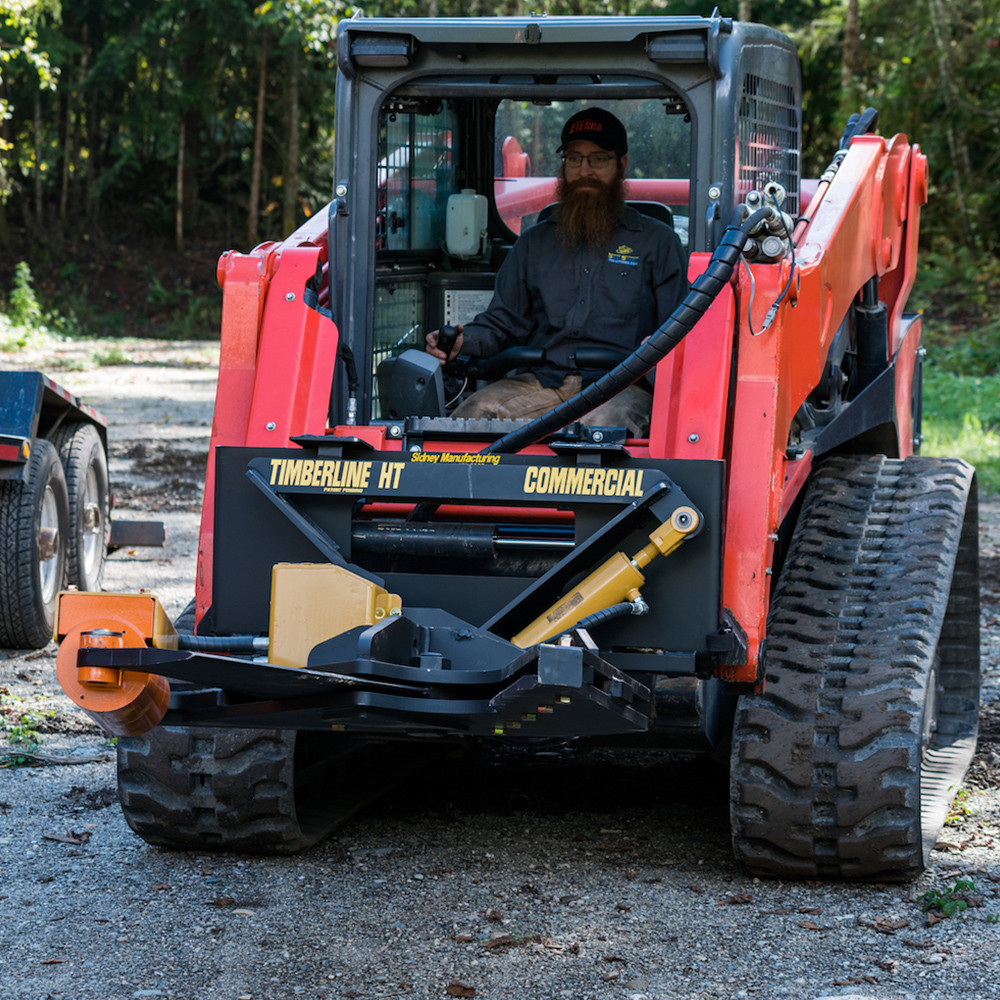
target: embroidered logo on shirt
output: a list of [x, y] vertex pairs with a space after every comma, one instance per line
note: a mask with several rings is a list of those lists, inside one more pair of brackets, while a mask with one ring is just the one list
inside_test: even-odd
[[634, 250], [628, 245], [622, 244], [615, 250], [609, 252], [608, 257], [609, 262], [615, 264], [624, 264], [630, 266], [638, 266], [639, 259]]

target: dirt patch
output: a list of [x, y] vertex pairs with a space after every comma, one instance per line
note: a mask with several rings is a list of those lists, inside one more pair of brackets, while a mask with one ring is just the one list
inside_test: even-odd
[[970, 786], [983, 791], [995, 789], [1000, 785], [1000, 700], [982, 704], [979, 721], [980, 726], [977, 750], [967, 775], [966, 783]]
[[130, 508], [142, 508], [157, 513], [168, 510], [200, 512], [203, 486], [208, 454], [207, 450], [185, 450], [160, 443], [132, 442], [125, 446], [111, 449], [111, 457], [128, 463], [128, 474], [115, 487], [116, 501]]
[[[20, 997], [71, 996], [80, 1000], [199, 996], [209, 1000], [458, 995], [458, 982], [481, 997], [685, 1000], [815, 999], [843, 992], [893, 999], [994, 996], [1000, 968], [993, 918], [1000, 910], [1000, 499], [983, 497], [981, 503], [984, 691], [980, 742], [962, 800], [969, 808], [944, 830], [927, 872], [909, 886], [776, 882], [748, 878], [732, 861], [724, 769], [662, 755], [567, 748], [484, 753], [426, 770], [318, 847], [288, 859], [155, 850], [131, 833], [116, 806], [114, 752], [89, 719], [58, 693], [53, 650], [0, 655], [0, 683], [26, 702], [47, 697], [58, 712], [45, 720], [41, 750], [52, 755], [35, 766], [2, 770], [0, 857], [8, 860], [7, 907], [24, 919], [0, 924], [0, 973]], [[133, 364], [55, 371], [56, 379], [104, 411], [109, 420], [112, 485], [129, 517], [163, 519], [169, 540], [163, 549], [122, 549], [110, 556], [103, 581], [109, 591], [153, 590], [173, 619], [192, 598], [201, 494], [212, 416], [215, 372], [205, 345], [128, 345]], [[928, 890], [946, 891], [960, 879], [973, 881], [984, 905], [927, 927], [919, 898]], [[82, 360], [100, 349], [73, 345]], [[296, 933], [275, 936], [274, 927], [295, 927]]]

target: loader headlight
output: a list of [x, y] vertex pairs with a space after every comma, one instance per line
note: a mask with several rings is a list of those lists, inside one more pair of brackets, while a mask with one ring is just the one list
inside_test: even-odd
[[412, 36], [402, 35], [363, 34], [352, 37], [350, 51], [351, 57], [357, 65], [367, 67], [397, 68], [409, 66], [412, 61], [414, 52], [414, 40]]

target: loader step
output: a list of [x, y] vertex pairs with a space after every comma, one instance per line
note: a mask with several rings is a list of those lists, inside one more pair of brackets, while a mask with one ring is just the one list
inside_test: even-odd
[[961, 461], [915, 457], [904, 460], [842, 457], [826, 460], [809, 487], [768, 617], [765, 693], [740, 698], [734, 732], [731, 787], [733, 837], [736, 854], [753, 873], [780, 878], [904, 879], [925, 867], [956, 785], [960, 782], [975, 748], [980, 683], [977, 514], [974, 470]]

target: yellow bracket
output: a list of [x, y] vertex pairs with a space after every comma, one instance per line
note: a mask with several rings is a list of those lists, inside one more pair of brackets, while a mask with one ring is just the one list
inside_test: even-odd
[[615, 553], [571, 591], [510, 640], [521, 649], [548, 640], [587, 616], [623, 601], [635, 601], [639, 596], [639, 588], [646, 580], [641, 571], [657, 556], [670, 554], [687, 538], [697, 531], [701, 523], [698, 512], [686, 505], [677, 509], [649, 535], [650, 542], [630, 559], [624, 552]]
[[342, 567], [328, 564], [306, 564], [278, 563], [273, 567], [270, 618], [269, 662], [290, 667], [307, 667], [308, 654], [317, 643], [341, 634], [359, 625], [371, 625], [401, 613], [400, 597]]

